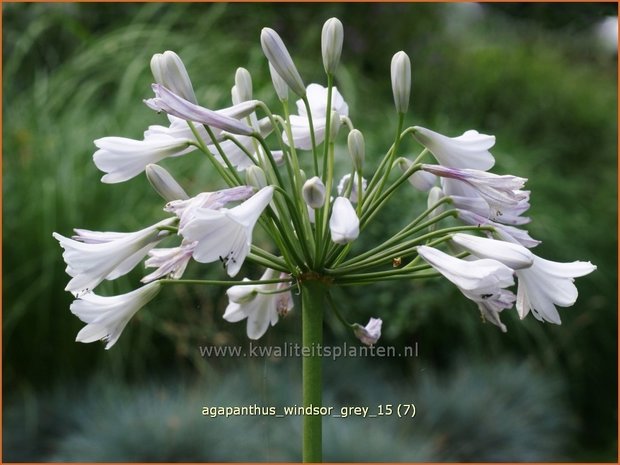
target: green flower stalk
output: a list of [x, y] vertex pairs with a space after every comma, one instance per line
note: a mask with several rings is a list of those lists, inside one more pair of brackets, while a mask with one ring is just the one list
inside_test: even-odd
[[[395, 54], [390, 68], [396, 113], [393, 142], [379, 161], [366, 156], [365, 139], [374, 136], [355, 127], [345, 99], [334, 84], [334, 73], [340, 60], [344, 30], [340, 21], [333, 17], [323, 26], [321, 46], [327, 86], [312, 82], [306, 87], [281, 38], [274, 30], [264, 27], [260, 38], [275, 89], [274, 109], [266, 102], [253, 100], [251, 72], [239, 67], [232, 87], [233, 106], [221, 109], [204, 108], [197, 102], [183, 62], [173, 51], [153, 56], [154, 97], [144, 102], [155, 111], [168, 113], [170, 126], [150, 126], [141, 142], [116, 136], [98, 139], [94, 162], [105, 173], [102, 182], [120, 183], [146, 172], [147, 180], [166, 201], [160, 220], [136, 232], [105, 232], [77, 229], [71, 238], [54, 233], [62, 248], [70, 280], [66, 289], [77, 297], [70, 309], [87, 324], [78, 335], [78, 342], [107, 341], [106, 349], [112, 348], [133, 315], [170, 285], [227, 285], [228, 305], [222, 317], [230, 323], [245, 321], [249, 339], [259, 339], [268, 331], [277, 332], [280, 318], [301, 315], [303, 346], [310, 348], [322, 344], [324, 313], [332, 311], [360, 344], [378, 344], [383, 324], [390, 326], [389, 311], [377, 310], [383, 318], [372, 318], [366, 326], [351, 324], [336, 307], [333, 290], [338, 287], [445, 277], [476, 305], [485, 320], [505, 331], [500, 314], [513, 310], [523, 319], [531, 312], [538, 320], [560, 325], [559, 307], [573, 306], [579, 294], [573, 280], [597, 269], [589, 262], [558, 263], [540, 258], [529, 250], [539, 244], [522, 228], [530, 219], [524, 216], [530, 205], [530, 192], [524, 189], [526, 178], [490, 173], [495, 161], [490, 151], [496, 138], [473, 130], [452, 138], [419, 126], [405, 126], [411, 88], [411, 64], [405, 52]], [[157, 165], [163, 159], [189, 155], [209, 163], [219, 176], [218, 184], [187, 193], [169, 172]], [[402, 203], [398, 194], [411, 186], [428, 193], [428, 202], [404, 207], [399, 228], [370, 249], [360, 240], [375, 223], [385, 205]], [[102, 281], [122, 277], [142, 262], [153, 270], [141, 280], [146, 285], [122, 296], [100, 296], [93, 291]], [[317, 353], [303, 357], [303, 406], [322, 406], [322, 365]], [[321, 416], [304, 417], [303, 458], [306, 462], [322, 461]], [[231, 279], [206, 280], [197, 275], [184, 278], [189, 261], [221, 267]], [[339, 173], [336, 147], [347, 146], [352, 162], [347, 170]], [[259, 279], [242, 278], [246, 261], [265, 270]], [[420, 154], [413, 160], [401, 156], [402, 146], [419, 143]], [[260, 247], [253, 241], [256, 228], [262, 230], [272, 243]], [[299, 96], [294, 114], [289, 113], [288, 89]], [[294, 306], [293, 288], [300, 294], [300, 312], [291, 312]], [[171, 247], [158, 247], [163, 240], [173, 243]]]

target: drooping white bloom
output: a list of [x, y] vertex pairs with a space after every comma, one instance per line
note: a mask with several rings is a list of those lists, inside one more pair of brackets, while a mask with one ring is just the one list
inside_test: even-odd
[[167, 88], [184, 99], [197, 104], [197, 100], [193, 89], [192, 84], [184, 64], [179, 56], [174, 51], [166, 51], [162, 54], [157, 54], [153, 55], [150, 65], [156, 83], [160, 84]]
[[145, 171], [148, 180], [156, 192], [162, 196], [166, 201], [185, 200], [189, 198], [189, 197], [185, 191], [166, 169], [156, 164], [148, 164]]
[[[222, 111], [215, 111], [202, 107], [184, 99], [159, 84], [153, 84], [152, 87], [156, 97], [144, 101], [148, 106], [156, 111], [164, 111], [169, 114], [185, 120], [202, 124], [235, 134], [244, 135], [248, 136], [253, 134], [253, 129], [246, 124], [231, 116]], [[251, 112], [255, 109], [256, 102], [243, 102]]]
[[[348, 195], [349, 200], [353, 203], [357, 203], [359, 198], [358, 193], [359, 186], [357, 177], [354, 177], [351, 182], [351, 174], [345, 174], [341, 179], [337, 187], [337, 191], [339, 196], [345, 196], [345, 194], [350, 188], [350, 195]], [[362, 195], [365, 191], [367, 186], [367, 182], [365, 178], [362, 178]], [[349, 189], [349, 185], [352, 181], [352, 185]]]
[[423, 127], [415, 126], [413, 136], [432, 153], [440, 164], [449, 168], [474, 169], [486, 171], [494, 166], [495, 160], [489, 150], [495, 143], [495, 136], [481, 134], [477, 131], [473, 130], [469, 130], [465, 132], [460, 136], [452, 138], [443, 135]]
[[[310, 107], [316, 142], [318, 144], [322, 142], [325, 137], [327, 114], [327, 97], [328, 89], [318, 84], [313, 83], [308, 86], [307, 91], [307, 97]], [[312, 149], [310, 126], [306, 109], [303, 100], [296, 101], [298, 111], [298, 115], [291, 115], [290, 119], [293, 144], [296, 148], [307, 150]], [[339, 116], [348, 116], [348, 106], [336, 87], [332, 87], [332, 101], [331, 110], [335, 111]], [[291, 144], [285, 131], [284, 130], [282, 136], [286, 144], [290, 146]]]
[[468, 169], [456, 169], [448, 168], [438, 165], [433, 165], [423, 164], [422, 169], [438, 176], [455, 179], [463, 182], [474, 188], [484, 199], [490, 202], [504, 205], [517, 205], [524, 200], [529, 198], [529, 192], [521, 190], [527, 179], [509, 175], [499, 175], [478, 170]]
[[315, 209], [321, 208], [324, 205], [326, 196], [326, 190], [325, 186], [322, 181], [318, 176], [314, 176], [314, 177], [306, 181], [302, 189], [302, 195], [306, 203], [310, 208]]
[[267, 186], [240, 205], [231, 209], [222, 208], [218, 210], [214, 210], [207, 208], [198, 208], [193, 211], [192, 218], [179, 228], [179, 233], [188, 242], [197, 242], [193, 255], [194, 260], [203, 263], [208, 263], [221, 260], [226, 268], [229, 276], [235, 276], [240, 269], [250, 249], [253, 229], [262, 212], [271, 201], [274, 190], [273, 186]]
[[437, 249], [427, 246], [419, 246], [417, 250], [419, 255], [429, 264], [460, 289], [479, 295], [487, 293], [491, 290], [496, 290], [510, 286], [514, 284], [513, 274], [513, 270], [496, 260], [490, 259], [483, 259], [472, 261], [463, 260], [449, 255]]
[[532, 266], [534, 259], [534, 255], [526, 248], [519, 244], [515, 243], [480, 237], [468, 234], [458, 233], [452, 236], [452, 241], [467, 251], [479, 258], [486, 258], [496, 260], [514, 270], [518, 270], [528, 268]]
[[[527, 231], [511, 226], [498, 223], [488, 219], [486, 216], [482, 216], [469, 210], [457, 209], [458, 219], [469, 225], [480, 226], [491, 226], [495, 228], [495, 232], [501, 240], [508, 241], [514, 241], [528, 248], [533, 248], [540, 244], [541, 242], [531, 237]], [[486, 233], [490, 235], [492, 233]]]
[[516, 271], [518, 281], [517, 300], [516, 305], [519, 316], [523, 319], [531, 310], [535, 317], [540, 321], [545, 321], [556, 324], [562, 324], [556, 306], [565, 307], [573, 306], [578, 296], [578, 292], [574, 282], [574, 278], [584, 276], [594, 271], [597, 267], [589, 262], [576, 261], [569, 263], [560, 263], [544, 259], [534, 255], [533, 265], [529, 268]]
[[140, 141], [122, 137], [105, 137], [93, 141], [99, 150], [94, 153], [93, 160], [98, 169], [106, 173], [100, 180], [105, 183], [118, 183], [131, 179], [144, 171], [147, 165], [157, 163], [167, 157], [183, 155], [190, 144], [190, 139], [176, 138], [162, 134], [152, 136]]
[[504, 289], [514, 284], [513, 270], [497, 260], [489, 259], [484, 259], [469, 261], [456, 258], [429, 246], [420, 246], [417, 253], [428, 263], [450, 281], [457, 286], [464, 295], [472, 301], [476, 302], [484, 318], [499, 327], [503, 331], [507, 331], [499, 318], [499, 313], [503, 310], [512, 307], [515, 298], [513, 293]]
[[83, 230], [75, 230], [77, 235], [70, 239], [53, 232], [53, 237], [58, 240], [64, 250], [63, 257], [67, 265], [66, 271], [72, 278], [67, 285], [65, 290], [76, 293], [91, 290], [105, 279], [112, 280], [124, 275], [133, 269], [159, 241], [170, 234], [166, 231], [159, 231], [159, 227], [171, 225], [176, 219], [169, 218], [139, 231], [130, 233], [102, 232]]
[[277, 73], [286, 83], [290, 89], [300, 97], [303, 97], [306, 93], [306, 89], [302, 79], [286, 47], [277, 32], [270, 28], [266, 27], [262, 29], [260, 38], [262, 49], [269, 62]]
[[344, 33], [343, 32], [343, 26], [339, 19], [334, 17], [327, 20], [323, 25], [321, 37], [321, 43], [322, 55], [325, 72], [332, 75], [335, 71], [339, 63], [342, 49]]
[[[278, 282], [269, 284], [249, 285], [241, 285], [230, 287], [227, 291], [229, 303], [223, 316], [228, 322], [238, 322], [247, 318], [247, 334], [250, 339], [256, 340], [263, 336], [270, 325], [274, 326], [277, 322], [280, 315], [286, 315], [293, 307], [293, 301], [290, 291], [276, 292], [283, 287]], [[266, 269], [260, 280], [268, 280], [277, 279], [278, 273], [271, 269]]]
[[179, 246], [172, 248], [154, 248], [148, 252], [149, 257], [145, 262], [145, 267], [156, 268], [156, 270], [141, 279], [141, 282], [147, 283], [166, 276], [172, 279], [177, 279], [181, 278], [193, 254], [196, 243], [184, 243]]
[[353, 241], [359, 236], [359, 219], [350, 200], [344, 197], [337, 197], [334, 202], [332, 208], [332, 213], [329, 221], [329, 225], [331, 234], [331, 238], [334, 243], [343, 245]]
[[391, 80], [395, 106], [398, 113], [406, 113], [408, 108], [411, 88], [411, 63], [407, 54], [403, 51], [398, 51], [393, 57], [391, 63]]
[[368, 324], [364, 327], [356, 323], [354, 326], [354, 333], [357, 338], [364, 344], [371, 346], [375, 344], [379, 339], [381, 335], [382, 320], [378, 318], [370, 318]]
[[117, 341], [128, 322], [136, 312], [153, 299], [159, 292], [161, 284], [156, 281], [125, 294], [106, 297], [97, 295], [91, 292], [82, 295], [71, 304], [70, 308], [71, 312], [87, 325], [78, 332], [76, 342], [90, 343], [99, 340], [107, 341], [105, 349], [110, 349]]
[[236, 186], [238, 187], [228, 188], [213, 192], [204, 192], [186, 200], [179, 200], [170, 202], [165, 206], [164, 210], [174, 214], [180, 219], [179, 227], [182, 228], [193, 218], [196, 211], [204, 208], [213, 210], [217, 210], [226, 206], [229, 202], [242, 201], [248, 199], [254, 192], [252, 187], [248, 186]]

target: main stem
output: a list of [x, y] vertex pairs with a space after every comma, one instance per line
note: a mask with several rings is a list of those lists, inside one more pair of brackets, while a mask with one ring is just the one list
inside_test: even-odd
[[[318, 351], [323, 339], [323, 313], [325, 305], [326, 285], [320, 281], [314, 280], [306, 280], [301, 283], [302, 317], [302, 343], [305, 352], [312, 354], [303, 357], [302, 373], [303, 407], [322, 407], [322, 361]], [[307, 415], [303, 415], [303, 439], [302, 456], [305, 463], [322, 461], [322, 417], [318, 415]]]

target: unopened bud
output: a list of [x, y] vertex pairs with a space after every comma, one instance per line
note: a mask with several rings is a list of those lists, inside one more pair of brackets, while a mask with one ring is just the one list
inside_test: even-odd
[[302, 79], [286, 47], [277, 32], [270, 28], [263, 28], [261, 32], [261, 44], [264, 54], [279, 76], [287, 83], [289, 88], [300, 97], [306, 96], [306, 89]]
[[236, 70], [235, 79], [235, 85], [237, 92], [239, 98], [241, 102], [246, 101], [252, 100], [252, 79], [250, 74], [248, 70], [241, 67]]
[[361, 173], [365, 157], [365, 143], [363, 135], [360, 130], [354, 129], [348, 134], [348, 145], [349, 153], [352, 159], [355, 169], [359, 173]]
[[251, 186], [259, 190], [267, 186], [268, 185], [264, 171], [260, 167], [255, 165], [251, 165], [251, 166], [247, 168], [245, 172], [246, 176], [246, 183]]
[[192, 84], [186, 69], [180, 57], [174, 51], [166, 51], [162, 54], [157, 54], [153, 55], [150, 65], [152, 73], [156, 82], [184, 99], [193, 103], [197, 103]]
[[393, 57], [391, 63], [391, 77], [392, 87], [395, 105], [397, 112], [403, 114], [407, 112], [409, 103], [411, 84], [411, 64], [408, 55], [402, 51], [398, 51]]
[[241, 103], [242, 101], [239, 95], [238, 89], [236, 85], [233, 85], [232, 89], [231, 87], [231, 98], [233, 105], [237, 105]]
[[325, 202], [326, 190], [325, 186], [319, 177], [315, 176], [304, 183], [302, 190], [302, 194], [305, 201], [307, 205], [314, 209], [321, 208]]
[[359, 235], [359, 219], [349, 199], [342, 197], [337, 197], [333, 203], [332, 212], [329, 222], [332, 241], [337, 244], [343, 245], [354, 241]]
[[[433, 207], [445, 196], [443, 190], [437, 186], [433, 186], [428, 193], [427, 206], [429, 209]], [[443, 205], [439, 207], [434, 209], [429, 215], [429, 219], [433, 218], [440, 214], [443, 209]]]
[[183, 189], [167, 170], [160, 166], [155, 164], [150, 164], [146, 166], [145, 171], [147, 178], [151, 185], [158, 194], [168, 202], [176, 200], [186, 200], [190, 198]]
[[339, 63], [343, 44], [343, 28], [342, 23], [335, 17], [326, 21], [323, 26], [321, 38], [322, 55], [324, 67], [327, 74], [334, 74], [335, 71]]

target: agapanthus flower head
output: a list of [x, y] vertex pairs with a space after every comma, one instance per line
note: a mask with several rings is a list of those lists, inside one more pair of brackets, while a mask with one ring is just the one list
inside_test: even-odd
[[76, 338], [77, 342], [88, 343], [103, 340], [107, 342], [105, 349], [110, 349], [117, 341], [130, 319], [159, 293], [161, 285], [156, 281], [128, 293], [115, 296], [100, 296], [91, 292], [80, 295], [70, 306], [70, 310], [82, 321], [88, 324], [80, 330]]

